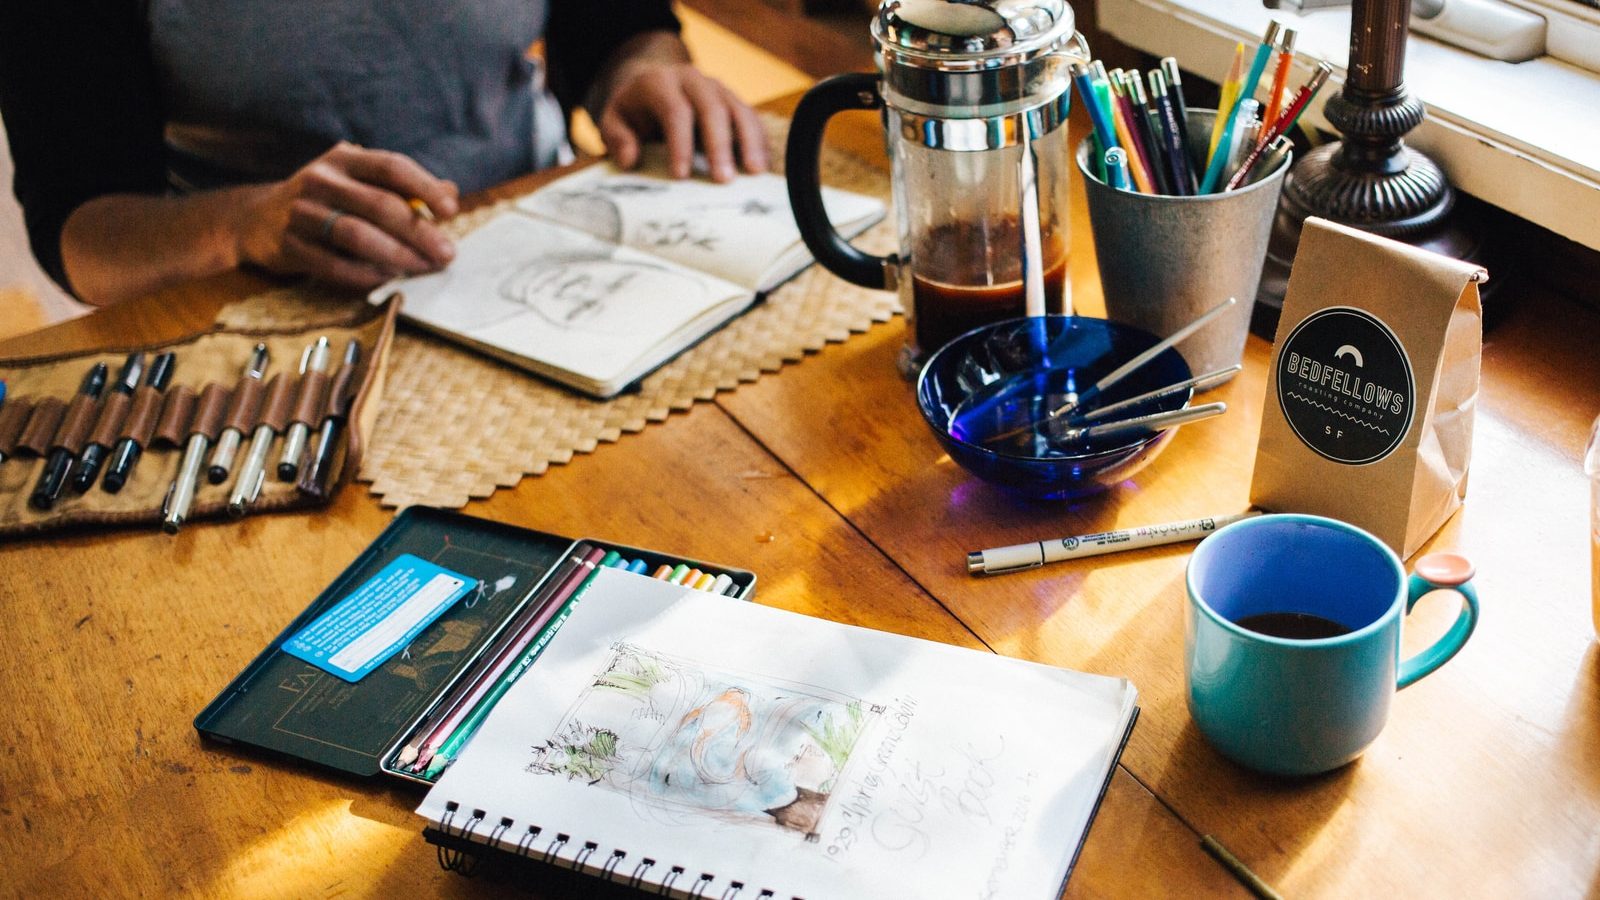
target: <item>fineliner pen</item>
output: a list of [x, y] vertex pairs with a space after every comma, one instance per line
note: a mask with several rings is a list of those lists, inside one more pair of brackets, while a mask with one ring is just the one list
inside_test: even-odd
[[51, 450], [39, 480], [29, 499], [30, 506], [38, 510], [49, 511], [59, 497], [77, 458], [77, 453], [65, 445], [67, 438], [73, 437], [75, 432], [86, 435], [97, 403], [104, 390], [109, 368], [103, 363], [96, 363], [85, 377], [54, 437], [56, 444]]
[[99, 421], [86, 446], [82, 449], [72, 480], [72, 489], [78, 493], [85, 493], [92, 487], [115, 441], [116, 434], [128, 412], [132, 396], [137, 388], [145, 367], [145, 358], [143, 352], [134, 352], [127, 357], [111, 388], [111, 396], [101, 408]]
[[128, 424], [115, 446], [102, 483], [102, 488], [106, 493], [117, 494], [131, 476], [142, 454], [144, 443], [149, 440], [157, 419], [165, 392], [172, 376], [176, 361], [175, 353], [169, 351], [157, 355], [146, 370], [142, 388], [136, 392], [133, 406], [128, 417]]
[[1258, 509], [1220, 517], [1204, 517], [1184, 521], [1042, 541], [971, 552], [967, 556], [967, 568], [971, 575], [1004, 573], [1039, 567], [1048, 563], [1194, 540], [1232, 523], [1262, 514]]

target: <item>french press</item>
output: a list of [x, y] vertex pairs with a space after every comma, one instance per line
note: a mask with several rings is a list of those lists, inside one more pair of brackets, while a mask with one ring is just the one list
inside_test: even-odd
[[[1087, 42], [1074, 29], [1074, 11], [1061, 0], [884, 0], [871, 24], [879, 72], [841, 75], [820, 82], [804, 96], [794, 114], [787, 146], [788, 189], [799, 229], [814, 257], [836, 275], [861, 286], [898, 291], [910, 322], [908, 362], [914, 362], [972, 328], [1011, 317], [1069, 312], [1066, 276], [1069, 240], [1067, 117], [1070, 99], [1070, 64], [1088, 60]], [[883, 110], [900, 252], [885, 258], [871, 255], [850, 246], [829, 223], [819, 191], [820, 144], [828, 118], [849, 108]]]

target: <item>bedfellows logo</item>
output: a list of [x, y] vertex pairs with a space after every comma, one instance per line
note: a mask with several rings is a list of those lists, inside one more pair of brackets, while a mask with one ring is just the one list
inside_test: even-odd
[[1278, 400], [1287, 422], [1303, 442], [1321, 456], [1345, 464], [1364, 465], [1387, 457], [1404, 439], [1413, 421], [1414, 382], [1410, 361], [1402, 344], [1385, 324], [1364, 310], [1333, 306], [1308, 316], [1293, 329], [1280, 350], [1277, 386]]

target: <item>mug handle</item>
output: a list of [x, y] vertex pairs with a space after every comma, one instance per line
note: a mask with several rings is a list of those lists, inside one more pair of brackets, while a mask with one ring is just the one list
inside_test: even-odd
[[1397, 688], [1403, 689], [1440, 667], [1460, 650], [1475, 628], [1479, 613], [1479, 603], [1475, 590], [1470, 582], [1474, 574], [1473, 564], [1463, 556], [1446, 553], [1434, 553], [1419, 559], [1408, 583], [1407, 615], [1422, 596], [1434, 590], [1445, 589], [1457, 591], [1464, 600], [1459, 616], [1447, 632], [1429, 647], [1400, 664]]
[[880, 257], [858, 250], [840, 236], [828, 218], [821, 194], [820, 167], [821, 146], [827, 121], [838, 112], [854, 109], [883, 109], [884, 102], [878, 88], [878, 75], [869, 73], [849, 73], [828, 78], [813, 86], [803, 97], [794, 111], [786, 147], [786, 164], [788, 194], [801, 237], [816, 260], [836, 275], [861, 287], [894, 290], [898, 266], [897, 256]]

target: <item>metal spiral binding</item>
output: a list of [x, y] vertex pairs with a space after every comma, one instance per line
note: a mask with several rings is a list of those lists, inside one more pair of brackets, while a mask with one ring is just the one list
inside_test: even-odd
[[643, 858], [639, 864], [637, 864], [633, 873], [628, 882], [628, 887], [635, 889], [641, 888], [643, 882], [643, 878], [650, 868], [655, 865], [655, 860], [648, 858]]
[[[447, 801], [439, 826], [442, 835], [470, 843], [473, 834], [488, 815], [483, 809], [474, 809], [471, 816], [458, 826], [454, 823], [461, 808], [456, 801]], [[467, 876], [473, 874], [483, 859], [477, 854], [439, 844], [436, 849], [441, 868]], [[530, 825], [517, 838], [513, 854], [529, 860], [544, 829], [537, 825]], [[599, 870], [598, 877], [607, 882], [617, 883], [618, 870], [628, 855], [622, 849], [613, 849]], [[648, 872], [658, 864], [653, 858], [641, 857], [624, 883], [631, 889], [644, 889]], [[702, 872], [686, 892], [690, 900], [711, 900], [705, 892], [715, 887], [715, 873]], [[507, 844], [506, 837], [515, 824], [514, 818], [503, 816], [484, 838], [489, 846]], [[571, 839], [568, 834], [557, 833], [540, 854], [540, 861], [550, 865], [558, 862], [560, 851]], [[600, 852], [599, 843], [587, 840], [570, 863], [572, 871], [581, 872], [595, 853]], [[664, 896], [669, 895], [678, 879], [687, 873], [683, 866], [672, 866], [655, 893]], [[742, 881], [731, 881], [718, 896], [718, 900], [737, 900], [746, 886]], [[773, 900], [775, 894], [769, 889], [763, 889], [754, 900]]]
[[556, 859], [560, 849], [570, 839], [568, 835], [558, 833], [547, 848], [543, 855], [543, 861], [547, 864], [552, 864]]
[[539, 825], [530, 825], [525, 833], [519, 838], [518, 843], [517, 855], [526, 858], [531, 850], [534, 842], [542, 831]]
[[587, 860], [598, 848], [597, 843], [590, 841], [586, 843], [575, 856], [571, 864], [571, 868], [575, 871], [581, 871], [583, 866]]

